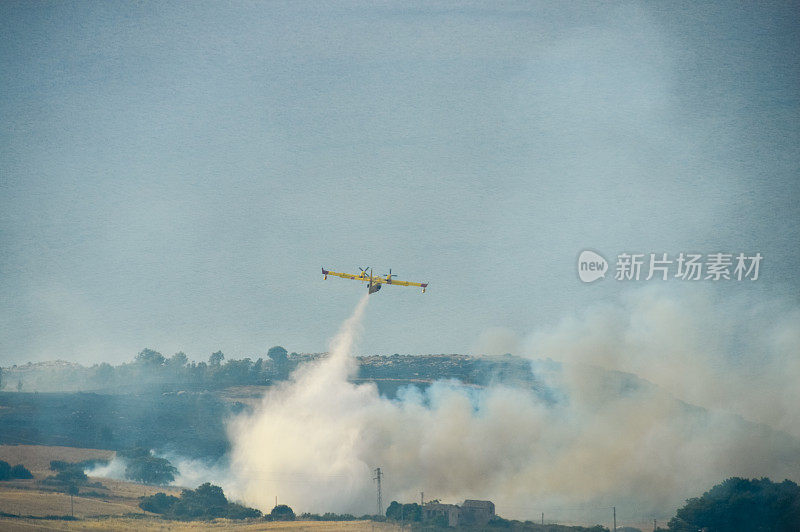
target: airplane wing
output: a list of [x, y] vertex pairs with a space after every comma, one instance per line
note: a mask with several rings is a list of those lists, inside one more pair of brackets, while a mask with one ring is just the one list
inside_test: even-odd
[[368, 277], [363, 276], [363, 274], [353, 274], [337, 272], [322, 269], [322, 273], [325, 278], [330, 275], [331, 276], [335, 276], [347, 279], [355, 280], [364, 281], [368, 280]]
[[355, 280], [363, 282], [371, 281], [370, 286], [370, 293], [377, 292], [383, 284], [421, 287], [424, 294], [428, 285], [428, 283], [420, 283], [409, 281], [402, 281], [391, 278], [387, 278], [378, 276], [373, 276], [365, 275], [363, 272], [359, 274], [351, 274], [326, 270], [322, 267], [322, 273], [325, 280], [329, 276], [334, 276], [346, 279]]
[[389, 279], [383, 278], [379, 281], [383, 284], [393, 285], [421, 287], [424, 294], [429, 283], [420, 283], [409, 281], [402, 281], [390, 278]]
[[420, 283], [408, 281], [404, 281], [392, 279], [391, 280], [381, 279], [380, 283], [381, 282], [384, 284], [406, 286], [427, 287], [428, 283]]

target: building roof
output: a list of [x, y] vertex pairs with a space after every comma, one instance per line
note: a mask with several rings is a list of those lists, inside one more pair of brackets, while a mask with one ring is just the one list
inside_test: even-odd
[[491, 501], [485, 500], [468, 500], [463, 501], [462, 507], [470, 507], [491, 508], [495, 506]]

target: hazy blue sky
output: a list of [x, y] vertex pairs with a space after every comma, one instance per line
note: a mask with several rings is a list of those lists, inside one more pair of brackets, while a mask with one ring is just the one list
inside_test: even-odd
[[362, 353], [470, 352], [486, 329], [500, 326], [522, 336], [596, 302], [611, 301], [646, 284], [604, 280], [584, 286], [575, 275], [578, 252], [594, 248], [612, 261], [619, 252], [760, 252], [765, 256], [759, 282], [718, 284], [710, 289], [763, 302], [779, 297], [797, 303], [800, 230], [800, 48], [797, 3], [626, 2], [622, 3], [196, 2], [0, 2], [0, 364], [58, 358], [85, 362], [130, 360], [144, 346], [201, 359], [220, 348], [230, 357], [259, 356], [275, 343], [297, 351], [320, 351], [365, 289], [355, 283], [320, 277], [320, 267], [349, 271], [368, 264], [382, 274], [390, 267], [403, 278], [430, 282], [429, 294], [389, 286], [369, 302]]

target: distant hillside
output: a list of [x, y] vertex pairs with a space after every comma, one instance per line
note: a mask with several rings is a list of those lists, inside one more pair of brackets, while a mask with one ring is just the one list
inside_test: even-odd
[[[3, 390], [0, 394], [0, 443], [56, 445], [116, 450], [139, 446], [174, 452], [187, 456], [215, 459], [225, 454], [229, 446], [224, 424], [229, 417], [252, 406], [270, 385], [287, 378], [296, 367], [327, 357], [325, 353], [307, 354], [287, 353], [283, 348], [274, 347], [268, 358], [225, 360], [223, 353], [215, 353], [208, 362], [190, 362], [180, 353], [168, 358], [152, 350], [143, 350], [133, 362], [118, 365], [100, 364], [89, 367], [62, 361], [32, 363], [2, 369]], [[453, 380], [469, 386], [481, 387], [496, 383], [530, 388], [545, 402], [558, 401], [558, 394], [543, 384], [550, 374], [559, 371], [560, 365], [550, 361], [535, 362], [509, 355], [490, 357], [458, 355], [430, 355], [416, 356], [395, 354], [388, 356], [359, 356], [357, 382], [374, 382], [381, 394], [393, 398], [402, 387], [411, 385], [424, 389], [437, 380]], [[631, 376], [601, 371], [606, 385], [615, 393], [623, 393], [626, 388], [646, 386], [646, 382]]]
[[[37, 444], [115, 450], [144, 447], [188, 457], [216, 460], [226, 455], [230, 444], [224, 427], [227, 419], [254, 406], [270, 386], [287, 378], [296, 367], [328, 356], [324, 353], [299, 354], [273, 347], [268, 358], [225, 360], [223, 353], [215, 353], [208, 362], [189, 362], [181, 353], [168, 358], [152, 350], [143, 350], [133, 362], [117, 365], [101, 364], [89, 367], [61, 361], [29, 364], [2, 369], [3, 390], [0, 394], [0, 444]], [[515, 356], [417, 355], [359, 356], [355, 382], [374, 382], [382, 395], [393, 398], [402, 387], [413, 386], [423, 390], [436, 381], [450, 380], [478, 388], [498, 383], [530, 389], [545, 405], [571, 401], [558, 383], [567, 374], [580, 376], [585, 415], [614, 406], [617, 400], [632, 396], [634, 402], [660, 396], [660, 404], [680, 417], [687, 431], [697, 436], [713, 424], [721, 424], [742, 453], [768, 445], [774, 455], [786, 456], [785, 463], [795, 463], [800, 455], [800, 442], [788, 435], [729, 414], [709, 413], [705, 409], [678, 401], [649, 382], [632, 374], [588, 366], [566, 368], [550, 360], [532, 361]]]
[[[2, 368], [0, 379], [0, 390], [10, 392], [89, 392], [119, 394], [136, 393], [143, 391], [216, 390], [232, 386], [256, 385], [267, 386], [284, 379], [299, 365], [325, 358], [327, 353], [300, 354], [287, 352], [282, 348], [276, 347], [270, 350], [271, 356], [254, 360], [249, 358], [225, 360], [222, 353], [212, 355], [208, 363], [189, 361], [181, 352], [168, 358], [153, 350], [145, 349], [131, 362], [115, 366], [105, 363], [87, 366], [60, 360], [25, 364]], [[530, 360], [510, 355], [490, 357], [459, 355], [394, 355], [387, 356], [374, 355], [358, 357], [359, 370], [357, 380], [373, 380], [390, 392], [393, 387], [388, 380], [415, 382], [422, 385], [438, 380], [454, 379], [466, 384], [482, 386], [495, 382], [541, 388], [532, 370]]]
[[229, 447], [224, 425], [225, 419], [236, 410], [237, 405], [225, 403], [214, 394], [206, 392], [173, 394], [147, 393], [138, 394], [52, 393], [0, 392], [0, 444], [26, 444], [119, 450], [142, 446], [192, 457], [216, 458], [223, 455]]

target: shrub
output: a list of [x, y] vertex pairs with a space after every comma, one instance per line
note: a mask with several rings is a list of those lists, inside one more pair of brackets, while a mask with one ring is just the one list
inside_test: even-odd
[[0, 481], [15, 479], [31, 479], [33, 476], [30, 471], [21, 464], [18, 464], [12, 467], [10, 464], [4, 461], [0, 460]]
[[160, 492], [148, 497], [143, 497], [139, 505], [139, 507], [146, 511], [161, 514], [166, 514], [170, 512], [179, 499], [173, 496], [167, 495], [162, 492]]
[[247, 507], [236, 503], [229, 502], [226, 511], [225, 517], [229, 519], [239, 519], [258, 518], [262, 517], [262, 512], [256, 509]]
[[161, 485], [166, 485], [175, 480], [175, 474], [179, 471], [168, 460], [154, 456], [150, 450], [142, 447], [136, 447], [131, 449], [120, 451], [116, 454], [126, 461], [125, 478], [146, 484]]
[[11, 478], [18, 479], [32, 479], [33, 477], [32, 473], [26, 468], [21, 464], [17, 464], [11, 468], [10, 472]]
[[295, 515], [292, 509], [288, 505], [282, 504], [274, 507], [269, 515], [271, 520], [278, 521], [291, 521], [295, 520]]
[[169, 518], [185, 520], [210, 519], [221, 517], [231, 519], [238, 519], [257, 518], [263, 516], [259, 510], [227, 501], [222, 488], [206, 483], [193, 490], [183, 490], [179, 498], [160, 492], [152, 496], [142, 498], [138, 506], [144, 510], [161, 514]]
[[54, 478], [57, 481], [64, 483], [71, 483], [79, 485], [87, 483], [88, 478], [82, 469], [78, 468], [70, 468], [59, 471]]

